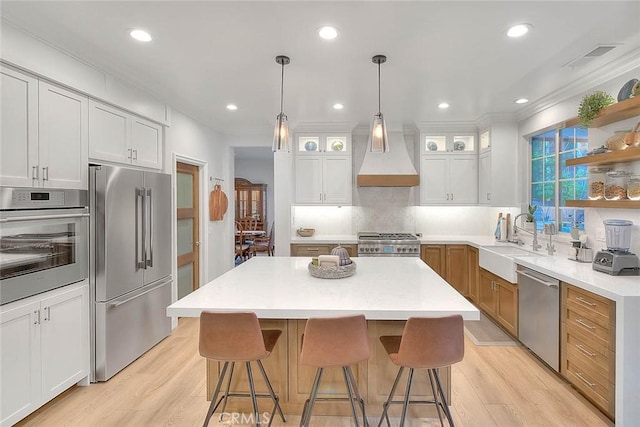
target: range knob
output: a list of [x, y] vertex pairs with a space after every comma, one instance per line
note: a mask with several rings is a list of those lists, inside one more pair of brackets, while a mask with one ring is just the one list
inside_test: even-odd
[[377, 248], [376, 246], [375, 251], [378, 252], [379, 250], [378, 246]]

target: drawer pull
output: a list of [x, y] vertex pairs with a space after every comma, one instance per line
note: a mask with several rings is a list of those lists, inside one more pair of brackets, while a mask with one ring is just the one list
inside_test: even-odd
[[593, 303], [587, 300], [582, 297], [576, 297], [576, 300], [582, 303], [591, 307], [595, 307], [596, 305], [596, 303]]
[[581, 373], [575, 372], [576, 376], [589, 386], [591, 387], [595, 387], [598, 384], [594, 383], [589, 382], [586, 378], [585, 379]]
[[595, 357], [597, 354], [589, 351], [583, 346], [579, 344], [576, 344], [575, 347], [585, 354], [591, 357]]
[[588, 324], [581, 319], [576, 319], [576, 322], [585, 327], [591, 330], [595, 330], [596, 328], [597, 327]]
[[309, 251], [314, 252], [318, 252], [319, 250], [319, 248], [307, 248], [308, 253]]

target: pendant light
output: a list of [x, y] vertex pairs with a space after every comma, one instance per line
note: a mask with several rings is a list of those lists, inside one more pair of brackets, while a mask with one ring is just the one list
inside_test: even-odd
[[372, 57], [372, 62], [378, 65], [378, 113], [374, 115], [372, 130], [370, 152], [384, 153], [389, 151], [387, 132], [386, 126], [383, 115], [381, 112], [380, 91], [380, 64], [385, 63], [387, 58], [383, 55], [376, 55]]
[[280, 112], [277, 116], [276, 120], [276, 124], [274, 132], [273, 145], [272, 149], [274, 152], [279, 151], [290, 151], [290, 136], [287, 116], [283, 112], [283, 95], [284, 73], [284, 66], [290, 63], [290, 58], [286, 56], [280, 55], [275, 58], [276, 62], [281, 65], [282, 69], [281, 80], [281, 95]]

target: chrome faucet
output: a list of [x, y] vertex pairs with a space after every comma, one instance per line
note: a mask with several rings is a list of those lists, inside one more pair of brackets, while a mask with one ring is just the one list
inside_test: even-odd
[[538, 242], [537, 235], [537, 224], [535, 218], [533, 218], [533, 233], [521, 227], [517, 227], [517, 219], [522, 216], [529, 214], [525, 213], [522, 213], [515, 216], [513, 224], [513, 234], [512, 238], [514, 242], [520, 244], [522, 243], [521, 239], [517, 236], [518, 229], [526, 232], [532, 235], [533, 237], [532, 247], [533, 251], [536, 251], [542, 247]]

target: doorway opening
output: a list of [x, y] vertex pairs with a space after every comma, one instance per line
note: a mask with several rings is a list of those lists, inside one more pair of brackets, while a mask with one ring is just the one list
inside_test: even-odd
[[194, 165], [176, 162], [176, 214], [177, 222], [176, 226], [177, 240], [177, 299], [182, 298], [195, 290], [199, 287], [199, 263], [200, 243], [199, 239], [200, 221], [200, 196], [199, 167]]

